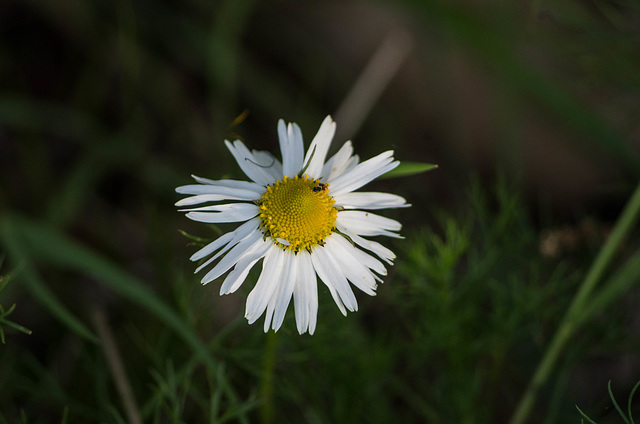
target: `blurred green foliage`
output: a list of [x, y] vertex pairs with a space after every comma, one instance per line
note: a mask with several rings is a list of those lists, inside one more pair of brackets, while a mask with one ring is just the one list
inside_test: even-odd
[[[360, 297], [361, 311], [342, 318], [327, 292], [321, 289], [320, 325], [314, 337], [301, 337], [288, 325], [277, 334], [272, 402], [278, 422], [362, 422], [494, 422], [505, 418], [505, 403], [515, 403], [518, 393], [569, 303], [584, 273], [580, 256], [560, 262], [541, 257], [536, 233], [514, 188], [502, 183], [494, 195], [488, 196], [478, 183], [469, 192], [469, 210], [456, 218], [443, 213], [432, 230], [423, 229], [394, 244], [401, 260], [375, 299]], [[203, 307], [203, 291], [216, 291], [200, 287], [190, 278], [174, 278], [167, 283], [174, 286], [173, 307], [166, 304], [134, 277], [92, 252], [88, 246], [74, 244], [33, 221], [17, 220], [10, 225], [35, 247], [23, 265], [33, 269], [39, 263], [53, 265], [56, 274], [88, 278], [121, 295], [109, 308], [145, 422], [255, 421], [258, 407], [264, 402], [258, 389], [263, 379], [263, 358], [266, 340], [260, 327], [245, 325], [238, 307], [235, 318], [216, 331], [211, 330], [216, 313]], [[2, 412], [14, 417], [20, 406], [34, 415], [54, 416], [68, 406], [70, 416], [80, 420], [125, 422], [109, 388], [110, 378], [98, 344], [71, 335], [75, 327], [59, 315], [63, 339], [50, 342], [44, 359], [29, 344], [9, 343], [1, 353], [5, 371], [1, 385], [6, 388]], [[626, 346], [627, 330], [610, 326], [630, 312], [609, 307], [606, 320], [588, 327], [576, 342], [569, 346], [555, 384], [561, 384], [567, 370], [591, 351], [593, 340], [607, 338], [607, 346]], [[565, 391], [554, 391], [545, 396], [547, 402], [561, 405], [556, 417], [567, 420], [572, 409]], [[206, 335], [204, 347], [195, 333]]]
[[[0, 341], [2, 344], [6, 343], [4, 330], [3, 330], [2, 326], [7, 326], [22, 332], [26, 334], [31, 334], [30, 330], [6, 318], [15, 310], [16, 305], [14, 302], [6, 311], [0, 303]], [[10, 275], [0, 275], [0, 294], [9, 282], [10, 278]], [[0, 259], [0, 267], [1, 267], [3, 260]]]

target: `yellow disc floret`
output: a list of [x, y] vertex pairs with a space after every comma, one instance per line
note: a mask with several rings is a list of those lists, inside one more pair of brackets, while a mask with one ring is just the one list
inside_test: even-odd
[[284, 249], [296, 252], [306, 249], [310, 251], [313, 246], [324, 244], [324, 240], [335, 230], [337, 211], [333, 206], [335, 201], [329, 194], [329, 184], [312, 179], [307, 176], [301, 177], [290, 178], [286, 176], [281, 180], [276, 181], [273, 185], [267, 186], [267, 190], [257, 202], [260, 208], [261, 227], [266, 237], [271, 237], [275, 243]]

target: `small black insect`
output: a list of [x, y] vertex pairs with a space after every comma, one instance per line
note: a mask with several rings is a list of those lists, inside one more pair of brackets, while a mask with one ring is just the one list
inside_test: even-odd
[[326, 183], [318, 183], [318, 185], [313, 187], [312, 191], [313, 190], [315, 192], [324, 191], [328, 189], [328, 184]]

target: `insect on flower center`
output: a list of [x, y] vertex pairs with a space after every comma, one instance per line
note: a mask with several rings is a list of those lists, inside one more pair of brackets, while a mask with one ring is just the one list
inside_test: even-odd
[[282, 179], [269, 186], [258, 202], [260, 209], [261, 226], [264, 234], [272, 238], [274, 242], [284, 249], [297, 252], [303, 249], [310, 250], [313, 246], [324, 244], [324, 240], [333, 232], [338, 211], [333, 207], [335, 200], [329, 194], [329, 184], [311, 179], [306, 175], [300, 178], [296, 175], [293, 179], [286, 176]]

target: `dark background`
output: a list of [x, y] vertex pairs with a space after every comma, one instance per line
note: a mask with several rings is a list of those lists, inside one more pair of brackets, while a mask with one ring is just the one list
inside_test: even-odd
[[[319, 1], [137, 1], [25, 0], [0, 3], [0, 219], [3, 223], [1, 275], [12, 278], [0, 296], [3, 308], [18, 304], [10, 319], [34, 331], [28, 336], [4, 326], [7, 340], [0, 348], [0, 417], [7, 421], [50, 422], [119, 422], [121, 407], [99, 346], [71, 322], [80, 321], [92, 334], [94, 310], [107, 311], [146, 422], [192, 422], [213, 418], [270, 422], [386, 422], [506, 422], [572, 298], [640, 177], [640, 6], [634, 1]], [[175, 211], [175, 187], [189, 183], [190, 174], [211, 178], [243, 178], [222, 140], [240, 138], [251, 147], [277, 153], [277, 119], [298, 122], [308, 144], [327, 113], [336, 118], [338, 129], [333, 150], [352, 137], [357, 154], [365, 159], [392, 148], [398, 160], [439, 164], [438, 171], [376, 182], [371, 189], [399, 193], [415, 206], [386, 214], [402, 221], [407, 242], [387, 242], [398, 255], [398, 263], [376, 300], [359, 296], [361, 311], [343, 319], [323, 297], [317, 336], [298, 339], [290, 316], [278, 344], [274, 393], [265, 393], [269, 345], [260, 323], [249, 328], [242, 319], [244, 294], [218, 298], [215, 283], [202, 289], [187, 259], [196, 248], [177, 230], [212, 239], [224, 229], [206, 229]], [[543, 391], [531, 422], [579, 422], [574, 403], [598, 421], [617, 422], [605, 388], [610, 379], [621, 405], [639, 377], [637, 289], [628, 290], [579, 332]], [[167, 312], [150, 313], [139, 287], [149, 290], [207, 345], [216, 364], [202, 365], [167, 322]], [[632, 232], [609, 268], [614, 272], [638, 247], [637, 232]], [[214, 413], [209, 394], [220, 394], [219, 416]]]

